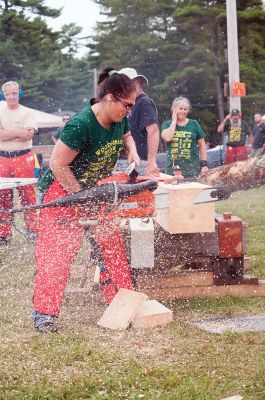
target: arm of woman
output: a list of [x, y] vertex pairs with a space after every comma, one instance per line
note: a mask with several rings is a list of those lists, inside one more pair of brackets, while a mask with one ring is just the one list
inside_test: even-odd
[[128, 153], [128, 164], [129, 164], [133, 161], [135, 161], [136, 166], [139, 167], [140, 167], [140, 160], [133, 137], [132, 138], [131, 132], [127, 132], [124, 136], [124, 146]]
[[66, 145], [59, 139], [54, 147], [51, 157], [49, 165], [54, 175], [58, 181], [62, 186], [69, 194], [80, 190], [81, 186], [74, 176], [69, 166], [76, 156], [77, 156], [78, 152], [72, 149]]
[[[199, 138], [197, 142], [199, 150], [200, 156], [200, 158], [202, 166], [200, 173], [202, 175], [206, 174], [209, 170], [207, 164], [207, 151], [206, 147], [205, 140], [204, 138]], [[206, 163], [206, 165], [202, 165]]]
[[171, 142], [173, 139], [176, 128], [177, 122], [177, 111], [175, 108], [172, 113], [172, 120], [170, 126], [167, 128], [162, 130], [161, 136], [164, 141], [167, 142]]

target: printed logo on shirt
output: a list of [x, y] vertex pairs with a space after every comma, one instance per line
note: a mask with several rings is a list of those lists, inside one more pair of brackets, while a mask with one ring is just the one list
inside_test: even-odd
[[241, 128], [239, 127], [231, 127], [229, 134], [229, 141], [232, 142], [240, 142], [241, 138]]
[[190, 159], [191, 157], [192, 134], [192, 133], [188, 131], [176, 131], [173, 138], [171, 146], [172, 155], [172, 159], [176, 160], [179, 159]]
[[96, 150], [95, 155], [95, 159], [89, 163], [89, 167], [82, 175], [79, 181], [83, 183], [87, 186], [93, 184], [95, 184], [98, 180], [107, 176], [111, 173], [118, 158], [120, 153], [123, 149], [123, 139], [116, 139]]

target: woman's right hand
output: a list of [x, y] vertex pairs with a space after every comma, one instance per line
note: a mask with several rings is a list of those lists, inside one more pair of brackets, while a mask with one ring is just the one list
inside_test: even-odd
[[172, 121], [176, 123], [177, 123], [177, 110], [175, 107], [172, 113]]

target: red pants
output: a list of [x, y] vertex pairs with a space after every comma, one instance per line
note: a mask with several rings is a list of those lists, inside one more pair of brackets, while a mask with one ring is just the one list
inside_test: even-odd
[[234, 147], [227, 146], [226, 149], [226, 153], [224, 162], [227, 164], [232, 163], [236, 161], [240, 161], [247, 160], [248, 158], [248, 152], [247, 147], [244, 146]]
[[[77, 221], [84, 216], [84, 210], [76, 207], [54, 207], [41, 210], [39, 232], [36, 248], [36, 257], [37, 267], [34, 285], [34, 309], [39, 312], [52, 315], [58, 315], [61, 307], [62, 299], [70, 271], [71, 266], [84, 238], [84, 229]], [[112, 221], [99, 222], [99, 223], [93, 231], [93, 235], [101, 250], [102, 256], [107, 270], [107, 274], [111, 281], [110, 285], [103, 287], [103, 291], [105, 298], [108, 303], [112, 300], [119, 288], [123, 288], [132, 289], [131, 280], [121, 231], [119, 225]], [[55, 180], [45, 195], [44, 202], [47, 202], [63, 196], [67, 194]]]
[[[0, 177], [34, 178], [34, 160], [33, 155], [30, 151], [29, 153], [19, 156], [11, 158], [0, 156]], [[17, 189], [22, 206], [36, 204], [35, 190], [34, 185], [26, 185], [18, 188]], [[0, 214], [0, 237], [11, 237], [12, 233], [12, 219], [11, 214]], [[13, 189], [5, 189], [0, 191], [0, 209], [9, 209], [13, 208]], [[31, 210], [24, 213], [25, 226], [29, 229], [35, 231], [38, 229], [38, 214], [36, 210]]]

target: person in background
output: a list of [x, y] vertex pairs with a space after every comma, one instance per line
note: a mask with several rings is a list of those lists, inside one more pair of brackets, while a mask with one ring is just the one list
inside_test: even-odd
[[224, 133], [228, 136], [228, 139], [225, 158], [224, 162], [227, 164], [237, 161], [247, 160], [249, 153], [249, 146], [251, 146], [253, 138], [252, 133], [247, 123], [241, 119], [240, 111], [237, 109], [232, 109], [230, 114], [228, 114], [225, 118], [219, 125], [216, 131], [221, 134]]
[[[0, 109], [0, 177], [33, 178], [34, 174], [35, 162], [33, 154], [31, 150], [33, 134], [37, 132], [37, 124], [34, 112], [30, 109], [19, 104], [19, 95], [20, 89], [18, 83], [14, 81], [8, 81], [2, 85], [2, 91], [6, 102]], [[24, 232], [28, 240], [33, 243], [36, 239], [38, 227], [38, 216], [37, 211], [33, 210], [24, 212], [25, 227]], [[5, 244], [9, 244], [12, 236], [12, 215], [8, 213], [4, 214], [0, 214], [0, 243]], [[25, 206], [36, 204], [35, 190], [34, 185], [26, 185], [17, 188], [21, 204]], [[0, 208], [5, 210], [13, 208], [13, 191], [10, 189], [0, 190]]]
[[[63, 127], [60, 127], [55, 134], [51, 137], [54, 144], [56, 144], [57, 140], [58, 140], [63, 129]], [[71, 119], [71, 115], [69, 114], [64, 114], [62, 118], [64, 125]]]
[[[252, 145], [251, 153], [251, 157], [260, 156], [258, 155], [263, 155], [265, 151], [265, 115], [263, 115], [262, 117], [261, 115], [261, 120], [259, 119], [257, 123], [256, 118], [255, 119], [256, 123], [256, 127]], [[255, 116], [257, 115], [256, 113]], [[254, 128], [253, 131], [254, 133]]]
[[137, 97], [136, 102], [129, 117], [129, 124], [132, 135], [136, 144], [137, 151], [142, 161], [141, 165], [144, 170], [144, 174], [147, 176], [155, 176], [159, 175], [159, 170], [156, 162], [156, 158], [158, 150], [160, 137], [158, 117], [158, 112], [154, 102], [144, 91], [142, 85], [148, 85], [148, 79], [143, 75], [139, 75], [135, 69], [131, 68], [123, 68], [118, 72], [126, 75], [135, 82]]
[[200, 125], [196, 120], [188, 118], [188, 114], [191, 110], [191, 105], [189, 100], [184, 97], [176, 97], [171, 105], [172, 116], [171, 120], [164, 121], [162, 125], [162, 138], [167, 144], [167, 160], [166, 173], [174, 176], [174, 170], [176, 167], [180, 168], [181, 173], [184, 178], [189, 177], [196, 177], [200, 174], [204, 174], [208, 173], [207, 154], [205, 139], [205, 135]]
[[[39, 183], [39, 187], [44, 195], [43, 203], [48, 202], [85, 188], [93, 187], [103, 178], [110, 176], [121, 152], [126, 149], [128, 156], [128, 163], [134, 161], [139, 168], [140, 163], [135, 144], [129, 129], [127, 117], [130, 113], [136, 99], [136, 92], [134, 82], [124, 75], [108, 67], [101, 72], [97, 98], [94, 102], [73, 116], [65, 126], [53, 150], [50, 161], [50, 168], [43, 176]], [[45, 333], [57, 332], [55, 321], [60, 312], [63, 295], [67, 282], [71, 265], [84, 239], [84, 227], [79, 223], [79, 219], [91, 217], [98, 220], [98, 224], [91, 228], [93, 235], [100, 249], [105, 268], [101, 275], [102, 290], [106, 301], [110, 303], [120, 287], [132, 289], [131, 279], [121, 231], [118, 221], [111, 218], [109, 214], [96, 207], [87, 209], [74, 206], [45, 208], [41, 210], [39, 234], [36, 247], [36, 260], [37, 266], [34, 284], [34, 310], [32, 314], [35, 328], [39, 331]]]
[[255, 123], [253, 127], [253, 136], [254, 138], [256, 134], [257, 134], [264, 123], [262, 114], [257, 112], [257, 113], [254, 114], [254, 119]]

